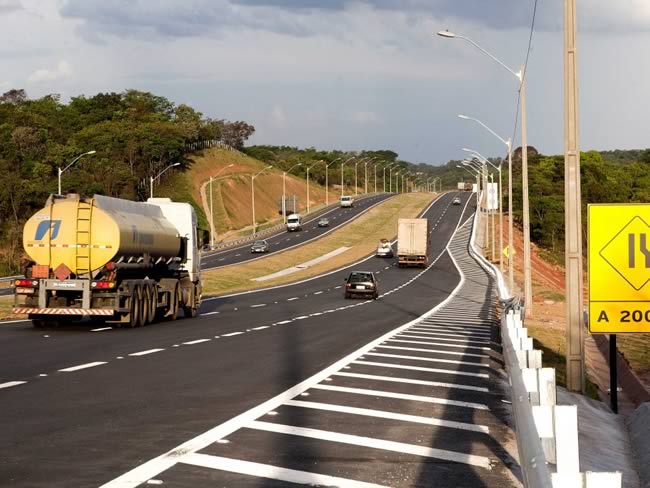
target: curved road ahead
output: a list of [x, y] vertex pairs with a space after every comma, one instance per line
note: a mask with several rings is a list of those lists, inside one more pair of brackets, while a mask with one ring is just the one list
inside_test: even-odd
[[[342, 284], [350, 269], [343, 269], [296, 284], [205, 300], [199, 319], [162, 323], [139, 329], [90, 331], [86, 325], [52, 330], [33, 329], [27, 322], [7, 324], [0, 327], [0, 430], [0, 453], [0, 479], [22, 486], [98, 486], [215, 427], [298, 384], [406, 322], [416, 318], [447, 298], [460, 282], [460, 275], [446, 248], [460, 223], [466, 230], [474, 210], [470, 205], [471, 194], [461, 194], [462, 206], [450, 204], [456, 194], [444, 194], [426, 212], [431, 231], [430, 266], [426, 269], [397, 269], [395, 261], [371, 257], [354, 268], [377, 272], [381, 296], [377, 301], [344, 300]], [[218, 470], [175, 466], [172, 476], [165, 473], [166, 463], [146, 464], [141, 476], [171, 480], [163, 486], [288, 486], [282, 483], [239, 475], [233, 478]], [[279, 439], [254, 435], [246, 429], [236, 451], [262, 444], [283, 452], [286, 459], [300, 460], [305, 453], [319, 451], [310, 441], [284, 441], [273, 447]], [[461, 339], [441, 338], [439, 347], [463, 358], [474, 354], [453, 352], [454, 341], [464, 342], [468, 337], [460, 335]], [[469, 373], [464, 384], [476, 385], [481, 374]], [[468, 362], [461, 362], [448, 373], [462, 375]], [[358, 459], [364, 470], [372, 471], [372, 459]], [[293, 420], [300, 423], [308, 419], [302, 409]], [[444, 359], [423, 365], [437, 368], [439, 362], [458, 363]], [[411, 486], [408, 475], [394, 485]], [[259, 422], [260, 431], [279, 428]], [[375, 361], [394, 361], [372, 352]], [[464, 402], [474, 394], [460, 392]], [[409, 371], [395, 369], [396, 375], [405, 376]], [[477, 402], [460, 405], [476, 409]], [[107, 486], [135, 486], [116, 482]], [[302, 434], [319, 435], [307, 429]]]
[[[384, 201], [395, 195], [390, 193], [381, 193], [369, 197], [359, 198], [352, 208], [335, 207], [316, 216], [304, 222], [302, 231], [294, 232], [289, 232], [282, 230], [270, 236], [264, 237], [270, 246], [269, 252], [263, 255], [250, 253], [250, 249], [252, 242], [220, 251], [204, 254], [201, 261], [202, 269], [206, 270], [240, 263], [256, 259], [303, 244], [308, 241], [316, 239], [349, 222], [380, 202]], [[327, 217], [330, 223], [329, 227], [319, 228], [317, 224], [321, 217]]]

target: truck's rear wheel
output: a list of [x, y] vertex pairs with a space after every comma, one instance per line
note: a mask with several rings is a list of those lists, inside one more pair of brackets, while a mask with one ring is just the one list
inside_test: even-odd
[[149, 296], [146, 291], [146, 287], [138, 287], [139, 289], [140, 319], [138, 325], [140, 327], [147, 325], [149, 322], [148, 314], [149, 316]]
[[199, 292], [196, 284], [193, 284], [189, 295], [188, 303], [183, 305], [183, 311], [185, 317], [194, 318], [198, 316], [199, 311], [198, 302], [198, 298]]
[[141, 308], [140, 288], [136, 285], [131, 291], [131, 295], [129, 299], [129, 312], [126, 317], [126, 323], [130, 328], [134, 328], [140, 326], [141, 314]]
[[149, 314], [148, 319], [149, 317], [148, 323], [153, 323], [156, 319], [157, 312], [158, 306], [158, 293], [155, 285], [150, 286], [146, 286], [149, 294]]
[[179, 308], [181, 300], [181, 292], [180, 285], [177, 281], [172, 292], [170, 292], [170, 305], [168, 318], [173, 321], [177, 319], [178, 313]]

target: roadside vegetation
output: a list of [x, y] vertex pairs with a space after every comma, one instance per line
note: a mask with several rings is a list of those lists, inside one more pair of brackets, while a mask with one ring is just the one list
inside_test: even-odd
[[[222, 294], [255, 289], [292, 282], [317, 275], [357, 261], [376, 250], [377, 243], [382, 238], [392, 238], [397, 232], [397, 218], [414, 218], [432, 201], [432, 193], [411, 193], [399, 195], [376, 206], [352, 222], [324, 237], [308, 244], [255, 261], [202, 273], [204, 294], [209, 295]], [[342, 247], [350, 248], [341, 254], [302, 271], [264, 282], [257, 282], [251, 280], [292, 267], [327, 254]]]

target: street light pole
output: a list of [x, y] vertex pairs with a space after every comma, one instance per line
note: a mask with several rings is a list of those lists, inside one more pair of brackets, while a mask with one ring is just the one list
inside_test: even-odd
[[175, 163], [168, 166], [157, 175], [154, 177], [150, 177], [150, 198], [153, 198], [153, 184], [155, 180], [159, 178], [168, 170], [173, 167], [178, 166], [181, 164], [179, 163]]
[[326, 165], [325, 172], [326, 180], [325, 184], [326, 200], [326, 206], [330, 205], [329, 204], [329, 197], [328, 176], [328, 168], [336, 162], [343, 159], [339, 157], [334, 160], [330, 163]]
[[576, 0], [565, 0], [564, 31], [564, 99], [565, 186], [565, 230], [566, 310], [566, 367], [567, 389], [576, 392], [585, 391], [584, 343], [584, 331], [582, 322], [583, 304], [582, 241], [580, 167], [578, 116], [577, 44], [576, 11]]
[[354, 159], [356, 158], [354, 157], [352, 157], [348, 159], [341, 164], [341, 197], [345, 196], [344, 195], [344, 168], [345, 164]]
[[72, 162], [67, 165], [64, 169], [58, 168], [58, 195], [62, 195], [62, 187], [61, 180], [62, 174], [78, 161], [80, 159], [85, 156], [95, 154], [96, 152], [95, 150], [91, 150], [76, 157]]
[[209, 185], [210, 193], [210, 234], [211, 238], [210, 240], [211, 248], [214, 247], [215, 231], [214, 221], [213, 204], [213, 189], [212, 187], [213, 179], [220, 175], [222, 172], [231, 167], [235, 164], [231, 164], [221, 169], [216, 175], [210, 177]]
[[[294, 168], [302, 165], [302, 163], [298, 163], [294, 165], [287, 171], [283, 171], [283, 197], [282, 206], [283, 218], [285, 225], [287, 221], [286, 208], [286, 178], [287, 172], [291, 172]], [[294, 212], [295, 210], [295, 203], [294, 205]]]
[[256, 227], [255, 204], [255, 199], [254, 182], [255, 178], [262, 174], [262, 173], [273, 166], [269, 165], [256, 174], [251, 177], [251, 187], [252, 209], [252, 224], [253, 230], [252, 235], [255, 235], [256, 231]]

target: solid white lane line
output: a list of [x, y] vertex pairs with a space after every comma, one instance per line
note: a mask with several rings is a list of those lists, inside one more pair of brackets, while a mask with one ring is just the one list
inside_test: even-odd
[[250, 330], [252, 330], [259, 331], [257, 330], [262, 330], [270, 327], [268, 326], [259, 326], [261, 327], [257, 327]]
[[107, 364], [107, 362], [101, 362], [97, 361], [99, 362], [93, 362], [79, 365], [62, 369], [58, 370], [60, 372], [73, 372], [102, 365]]
[[437, 426], [484, 433], [489, 433], [488, 426], [465, 423], [412, 415], [396, 413], [388, 411], [360, 408], [334, 404], [291, 400], [284, 405], [304, 408], [308, 408], [364, 416], [389, 419], [408, 422]]
[[482, 392], [489, 392], [489, 389], [484, 387], [479, 387], [454, 383], [439, 382], [435, 381], [419, 380], [410, 378], [394, 377], [356, 373], [340, 372], [334, 374], [334, 376], [341, 376], [390, 382], [431, 386]]
[[142, 356], [159, 352], [164, 351], [164, 349], [162, 348], [158, 348], [154, 349], [146, 350], [142, 351], [128, 354], [130, 356]]
[[299, 297], [294, 297], [287, 299], [287, 301], [292, 301], [299, 300]]
[[390, 339], [387, 342], [405, 343], [416, 344], [428, 345], [448, 347], [453, 348], [469, 349], [482, 350], [490, 350], [490, 347], [474, 346], [470, 346], [466, 345], [449, 343], [437, 342], [429, 342], [412, 340]]
[[195, 340], [181, 343], [184, 345], [193, 345], [205, 342], [211, 341], [213, 339], [197, 339], [199, 340]]
[[317, 389], [372, 396], [422, 402], [436, 404], [446, 405], [483, 410], [490, 410], [486, 405], [477, 403], [458, 401], [441, 398], [417, 395], [399, 393], [387, 391], [370, 389], [355, 388], [333, 385], [318, 384], [313, 386], [312, 389]]
[[454, 375], [475, 377], [482, 378], [489, 378], [489, 374], [485, 373], [475, 373], [460, 371], [435, 368], [422, 367], [405, 365], [387, 363], [368, 361], [353, 361], [353, 364], [391, 368], [418, 371], [422, 371]]
[[353, 445], [410, 454], [418, 456], [440, 459], [477, 466], [490, 470], [491, 466], [489, 459], [485, 457], [425, 447], [409, 444], [366, 437], [292, 426], [258, 421], [253, 421], [245, 427], [249, 428], [283, 434], [293, 435]]
[[7, 324], [20, 323], [27, 322], [31, 322], [31, 320], [28, 320], [24, 319], [22, 320], [0, 320], [0, 325]]
[[279, 467], [277, 466], [209, 455], [192, 453], [182, 456], [180, 462], [200, 467], [247, 475], [281, 481], [288, 483], [300, 484], [312, 486], [343, 486], [351, 488], [386, 488], [382, 485], [362, 482], [349, 479]]
[[97, 332], [109, 330], [112, 330], [112, 327], [103, 327], [101, 328], [91, 329], [90, 332]]
[[376, 356], [400, 359], [413, 360], [419, 361], [434, 362], [438, 362], [448, 364], [463, 365], [489, 368], [490, 365], [479, 362], [473, 362], [452, 360], [436, 358], [428, 358], [419, 356], [401, 355], [395, 354], [379, 353], [369, 352], [365, 355], [372, 356]]
[[27, 381], [9, 381], [11, 382], [0, 383], [0, 389], [9, 388], [15, 386], [16, 386], [27, 383]]
[[460, 356], [474, 357], [483, 358], [489, 358], [488, 355], [463, 352], [451, 351], [436, 350], [432, 349], [398, 346], [381, 345], [377, 348], [413, 351], [422, 352], [428, 352], [438, 354], [442, 354]]
[[255, 305], [251, 305], [251, 308], [255, 308], [262, 307], [266, 306], [266, 304], [257, 304]]
[[221, 313], [217, 311], [213, 311], [211, 312], [202, 313], [199, 315], [204, 316], [212, 315]]
[[283, 321], [277, 322], [278, 325], [282, 325], [286, 324], [291, 323], [291, 320], [285, 320]]
[[241, 331], [237, 331], [235, 332], [234, 332], [226, 334], [222, 334], [222, 337], [230, 337], [240, 335], [245, 333]]

